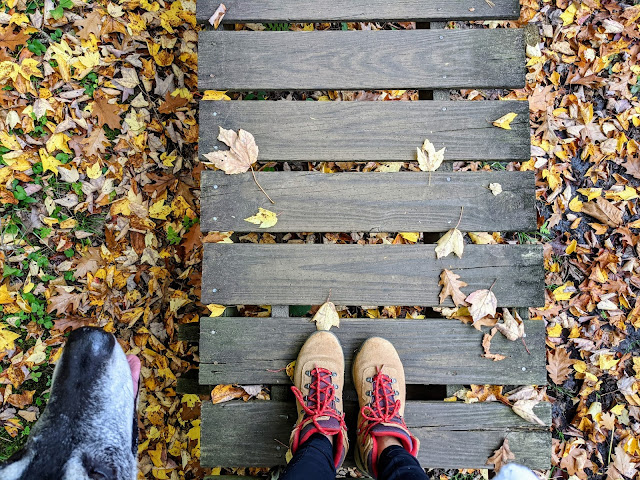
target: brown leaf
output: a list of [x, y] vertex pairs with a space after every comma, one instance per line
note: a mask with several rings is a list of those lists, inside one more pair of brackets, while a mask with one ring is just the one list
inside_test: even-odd
[[183, 97], [179, 95], [172, 96], [170, 92], [165, 93], [165, 101], [159, 106], [158, 111], [159, 113], [166, 114], [174, 113], [177, 109], [183, 107], [189, 103], [189, 99]]
[[513, 412], [522, 418], [531, 423], [538, 424], [545, 427], [545, 423], [533, 412], [533, 408], [541, 401], [537, 399], [532, 400], [520, 400], [516, 401], [512, 408]]
[[508, 339], [511, 341], [514, 341], [524, 336], [524, 324], [518, 316], [516, 311], [516, 318], [510, 313], [508, 309], [503, 308], [503, 323], [497, 323], [496, 326], [497, 330], [501, 333]]
[[49, 305], [47, 309], [48, 313], [56, 312], [58, 314], [63, 314], [75, 311], [79, 306], [81, 301], [86, 297], [86, 293], [69, 293], [61, 288], [57, 288], [58, 295], [54, 296], [49, 299]]
[[200, 223], [195, 223], [183, 237], [180, 245], [184, 248], [185, 254], [185, 259], [193, 250], [202, 245], [202, 236], [200, 227]]
[[79, 142], [79, 143], [83, 145], [83, 151], [85, 155], [90, 157], [94, 156], [98, 157], [102, 154], [106, 152], [106, 146], [109, 145], [109, 141], [106, 136], [104, 130], [101, 128], [95, 128], [90, 135]]
[[630, 158], [622, 165], [626, 170], [627, 173], [637, 179], [640, 179], [640, 159], [634, 158], [636, 159]]
[[469, 311], [473, 319], [474, 323], [486, 316], [495, 316], [497, 305], [497, 299], [491, 290], [483, 289], [472, 292], [466, 299], [466, 302], [470, 304]]
[[257, 161], [259, 151], [252, 134], [241, 129], [237, 133], [233, 130], [229, 130], [219, 127], [220, 131], [218, 139], [230, 147], [230, 151], [220, 151], [204, 154], [204, 157], [211, 161], [216, 167], [228, 174], [234, 174], [247, 172], [253, 163]]
[[21, 409], [33, 403], [33, 397], [35, 390], [32, 391], [25, 391], [20, 394], [12, 394], [7, 397], [6, 402], [17, 408]]
[[211, 392], [212, 403], [215, 404], [220, 403], [227, 402], [234, 399], [241, 398], [246, 394], [243, 388], [232, 385], [217, 385]]
[[209, 23], [216, 29], [220, 26], [219, 25], [227, 11], [226, 7], [222, 2], [218, 7], [214, 13], [209, 19]]
[[568, 475], [575, 475], [582, 480], [587, 480], [587, 475], [584, 468], [593, 469], [594, 465], [589, 459], [587, 452], [582, 448], [576, 446], [572, 446], [568, 454], [563, 457], [560, 463], [560, 467], [567, 470]]
[[495, 450], [493, 455], [487, 460], [487, 465], [493, 464], [495, 470], [498, 471], [506, 464], [511, 460], [515, 460], [515, 454], [513, 454], [509, 447], [509, 443], [507, 438], [505, 438], [503, 444], [499, 449]]
[[622, 445], [618, 445], [615, 449], [615, 454], [613, 455], [614, 461], [607, 469], [607, 480], [619, 480], [624, 476], [630, 479], [635, 478], [638, 470], [638, 464], [633, 462], [633, 458], [625, 451]]
[[87, 272], [95, 273], [103, 262], [103, 260], [100, 253], [100, 249], [96, 247], [89, 247], [87, 252], [78, 259], [74, 267], [74, 274], [75, 278], [81, 278], [86, 276]]
[[25, 45], [30, 36], [25, 34], [23, 30], [18, 30], [18, 32], [13, 32], [13, 26], [9, 25], [8, 27], [2, 28], [0, 26], [0, 47], [5, 47], [13, 51], [17, 46]]
[[606, 224], [612, 227], [617, 227], [621, 225], [623, 221], [623, 212], [613, 204], [602, 197], [598, 197], [595, 202], [592, 201], [583, 203], [581, 212], [593, 217]]
[[78, 37], [83, 40], [90, 40], [90, 35], [93, 34], [99, 39], [100, 35], [100, 28], [103, 17], [103, 15], [99, 9], [94, 9], [94, 10], [75, 21], [73, 25], [82, 27], [78, 33]]
[[111, 129], [120, 129], [122, 121], [120, 114], [122, 109], [121, 109], [120, 105], [108, 103], [108, 99], [100, 92], [96, 92], [92, 109], [92, 113], [98, 118], [98, 124], [100, 127], [106, 123]]
[[68, 329], [74, 330], [81, 327], [87, 326], [91, 326], [97, 324], [97, 319], [94, 317], [67, 316], [54, 320], [54, 325], [53, 329], [60, 332], [64, 332]]
[[497, 328], [494, 327], [490, 332], [490, 334], [484, 334], [482, 342], [482, 346], [484, 350], [484, 354], [483, 357], [490, 359], [494, 361], [500, 361], [506, 359], [506, 356], [499, 354], [494, 354], [490, 352], [490, 347], [491, 341], [497, 332]]
[[335, 306], [332, 302], [328, 301], [322, 305], [313, 317], [311, 321], [316, 323], [317, 330], [329, 331], [333, 325], [339, 329], [340, 323], [340, 319]]
[[569, 354], [564, 347], [557, 347], [553, 353], [548, 352], [547, 355], [548, 363], [546, 368], [553, 382], [557, 385], [561, 385], [571, 374], [571, 366], [576, 362], [568, 356]]
[[450, 270], [444, 269], [441, 274], [439, 285], [443, 286], [442, 290], [439, 295], [441, 305], [445, 300], [447, 296], [451, 296], [453, 302], [456, 306], [465, 305], [465, 294], [459, 289], [468, 285], [464, 281], [459, 280], [460, 276]]

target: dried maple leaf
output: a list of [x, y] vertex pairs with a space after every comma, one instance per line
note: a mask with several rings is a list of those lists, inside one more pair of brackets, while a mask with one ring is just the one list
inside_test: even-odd
[[112, 129], [117, 129], [121, 128], [122, 120], [120, 116], [122, 109], [119, 104], [113, 104], [109, 103], [107, 98], [101, 93], [97, 92], [94, 96], [94, 100], [92, 109], [92, 113], [97, 116], [99, 126], [106, 124]]
[[189, 103], [189, 99], [178, 95], [173, 96], [170, 92], [166, 92], [164, 101], [158, 108], [158, 112], [164, 114], [168, 114], [173, 113], [179, 108], [183, 107]]
[[228, 174], [235, 174], [247, 172], [253, 163], [257, 161], [259, 150], [252, 134], [244, 130], [240, 129], [237, 134], [232, 130], [228, 130], [220, 127], [220, 132], [217, 139], [230, 147], [230, 151], [218, 151], [204, 154], [204, 157], [211, 161], [213, 165], [222, 170]]
[[483, 335], [482, 345], [484, 352], [483, 357], [490, 359], [494, 361], [498, 361], [505, 360], [506, 356], [499, 354], [495, 354], [490, 352], [491, 342], [492, 338], [494, 337], [498, 330], [494, 327], [490, 332], [491, 333]]
[[588, 479], [585, 470], [586, 468], [593, 469], [594, 465], [591, 461], [586, 451], [582, 448], [576, 446], [572, 446], [568, 454], [565, 455], [560, 462], [560, 467], [567, 470], [568, 475], [576, 475], [579, 479], [584, 480]]
[[209, 23], [216, 29], [218, 28], [220, 23], [225, 15], [227, 10], [226, 6], [222, 3], [218, 6], [218, 7], [214, 13], [209, 19]]
[[439, 295], [440, 303], [444, 302], [447, 296], [451, 296], [453, 302], [456, 306], [464, 305], [466, 296], [466, 295], [459, 289], [468, 285], [464, 281], [459, 280], [460, 276], [449, 270], [445, 269], [441, 272], [439, 285], [443, 286], [442, 290]]
[[572, 372], [572, 365], [576, 362], [568, 356], [569, 354], [564, 347], [557, 347], [553, 353], [548, 352], [547, 355], [548, 363], [546, 367], [552, 381], [557, 385], [560, 385], [569, 377]]
[[483, 289], [472, 292], [466, 299], [466, 302], [470, 304], [469, 311], [473, 319], [474, 323], [486, 316], [495, 316], [497, 305], [497, 299], [491, 290]]
[[493, 464], [495, 470], [498, 471], [506, 464], [511, 460], [515, 460], [515, 454], [513, 454], [509, 447], [509, 443], [506, 437], [501, 447], [494, 451], [494, 453], [487, 461], [487, 465]]
[[505, 336], [508, 340], [514, 341], [524, 336], [524, 324], [518, 316], [516, 311], [516, 318], [510, 313], [508, 309], [503, 308], [503, 323], [497, 323], [496, 326], [497, 330]]
[[541, 401], [537, 399], [534, 400], [520, 400], [516, 401], [512, 408], [513, 412], [522, 418], [531, 423], [538, 424], [545, 427], [545, 423], [533, 412], [533, 408]]
[[331, 302], [327, 301], [327, 302], [323, 304], [313, 317], [311, 321], [316, 323], [317, 330], [322, 330], [329, 331], [333, 325], [339, 329], [340, 320], [335, 305]]
[[21, 409], [33, 403], [33, 396], [36, 391], [34, 390], [29, 390], [19, 394], [13, 394], [9, 395], [5, 401], [10, 404], [17, 408]]
[[427, 138], [423, 144], [422, 148], [417, 148], [417, 157], [419, 168], [423, 171], [433, 172], [439, 168], [444, 159], [445, 147], [438, 151], [436, 151], [434, 146]]
[[456, 255], [461, 258], [464, 250], [464, 240], [462, 232], [455, 227], [447, 232], [437, 241], [437, 246], [435, 249], [437, 259], [448, 256], [452, 252]]

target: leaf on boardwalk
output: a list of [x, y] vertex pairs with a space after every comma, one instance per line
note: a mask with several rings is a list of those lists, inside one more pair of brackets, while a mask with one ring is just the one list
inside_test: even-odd
[[469, 311], [473, 319], [474, 323], [487, 316], [495, 316], [497, 305], [497, 299], [491, 290], [483, 289], [472, 292], [466, 299], [466, 302], [470, 304]]
[[464, 241], [462, 232], [455, 227], [447, 232], [437, 241], [437, 246], [435, 249], [437, 259], [448, 256], [452, 252], [456, 255], [461, 258], [464, 250]]
[[209, 23], [216, 29], [219, 27], [220, 23], [222, 20], [227, 11], [225, 4], [221, 3], [218, 7], [214, 13], [209, 19]]
[[432, 172], [438, 169], [444, 160], [445, 147], [438, 151], [436, 151], [434, 145], [427, 139], [426, 139], [421, 149], [417, 148], [417, 159], [419, 164], [419, 168], [423, 171], [427, 171]]
[[490, 185], [489, 183], [489, 188], [493, 194], [495, 196], [496, 196], [502, 193], [503, 191], [502, 187], [500, 183], [491, 183]]
[[496, 329], [505, 336], [508, 340], [514, 341], [523, 337], [524, 335], [524, 324], [516, 312], [516, 317], [513, 316], [507, 308], [503, 308], [503, 322], [496, 324]]
[[243, 388], [232, 385], [216, 385], [211, 392], [212, 403], [216, 404], [230, 401], [234, 399], [242, 398], [246, 393]]
[[483, 336], [482, 345], [484, 352], [483, 357], [490, 359], [494, 361], [498, 361], [505, 360], [506, 356], [499, 354], [495, 354], [490, 352], [491, 342], [492, 338], [494, 337], [497, 332], [497, 328], [493, 327], [490, 333]]
[[228, 130], [220, 127], [220, 132], [217, 139], [229, 146], [231, 150], [211, 152], [204, 155], [213, 165], [228, 174], [235, 174], [247, 172], [250, 168], [252, 164], [256, 162], [258, 158], [259, 150], [255, 142], [254, 136], [250, 133], [244, 130], [240, 129], [237, 134], [232, 130]]
[[340, 319], [335, 306], [332, 302], [325, 302], [320, 308], [313, 317], [311, 321], [316, 323], [317, 330], [322, 330], [329, 331], [333, 325], [339, 329], [340, 323]]
[[251, 217], [245, 218], [245, 221], [258, 225], [259, 225], [259, 228], [269, 228], [275, 226], [278, 220], [276, 213], [266, 209], [259, 207], [258, 213]]
[[224, 305], [214, 304], [208, 304], [206, 307], [208, 308], [210, 312], [209, 316], [212, 317], [217, 317], [221, 316], [224, 312], [226, 308]]
[[575, 362], [575, 360], [571, 359], [568, 353], [564, 347], [557, 347], [553, 353], [548, 352], [547, 355], [548, 363], [546, 367], [552, 381], [557, 385], [561, 385], [564, 381], [568, 379], [572, 371], [572, 366]]
[[518, 116], [518, 114], [511, 112], [493, 122], [493, 125], [500, 128], [507, 130], [511, 130], [511, 126], [510, 125], [513, 120]]
[[487, 465], [493, 464], [496, 472], [500, 470], [506, 464], [515, 459], [515, 456], [510, 449], [508, 440], [509, 439], [505, 438], [503, 444], [499, 449], [495, 450], [493, 455], [487, 460]]
[[460, 276], [450, 270], [444, 269], [441, 274], [439, 283], [443, 288], [439, 295], [441, 305], [445, 300], [447, 296], [451, 296], [452, 300], [456, 306], [464, 305], [466, 296], [460, 289], [468, 285], [465, 282], [460, 280]]
[[533, 412], [533, 408], [541, 401], [537, 399], [532, 400], [519, 400], [512, 406], [512, 410], [519, 416], [529, 422], [534, 424], [538, 424], [544, 426], [544, 422]]

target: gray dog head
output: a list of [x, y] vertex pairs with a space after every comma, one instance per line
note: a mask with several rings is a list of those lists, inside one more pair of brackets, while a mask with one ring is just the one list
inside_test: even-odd
[[5, 480], [133, 480], [137, 477], [137, 423], [136, 406], [140, 369], [140, 362], [136, 357], [126, 356], [114, 336], [99, 329], [86, 327], [71, 332], [59, 362], [54, 371], [49, 403], [34, 427], [24, 449], [15, 454], [6, 464], [0, 466], [0, 479]]

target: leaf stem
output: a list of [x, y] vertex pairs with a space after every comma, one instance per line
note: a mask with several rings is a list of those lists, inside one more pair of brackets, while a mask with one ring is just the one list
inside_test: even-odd
[[461, 222], [462, 217], [464, 208], [464, 206], [461, 206], [461, 209], [459, 219], [455, 228], [457, 229]]
[[253, 177], [254, 181], [260, 190], [261, 190], [271, 203], [272, 204], [276, 204], [262, 187], [257, 180], [252, 164], [250, 167]]

